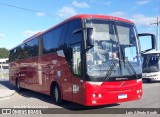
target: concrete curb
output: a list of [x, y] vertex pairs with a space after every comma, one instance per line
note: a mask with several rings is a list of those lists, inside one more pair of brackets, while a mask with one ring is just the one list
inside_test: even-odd
[[0, 100], [7, 99], [14, 95], [16, 92], [15, 90], [5, 89], [0, 89]]
[[14, 95], [16, 93], [15, 88], [14, 86], [10, 84], [9, 79], [10, 78], [0, 78], [0, 100], [7, 99]]

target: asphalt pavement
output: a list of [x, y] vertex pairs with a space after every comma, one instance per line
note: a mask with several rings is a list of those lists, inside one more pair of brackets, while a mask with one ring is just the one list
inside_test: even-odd
[[16, 93], [15, 88], [14, 86], [9, 83], [9, 79], [7, 78], [0, 78], [0, 100], [4, 99], [9, 98]]

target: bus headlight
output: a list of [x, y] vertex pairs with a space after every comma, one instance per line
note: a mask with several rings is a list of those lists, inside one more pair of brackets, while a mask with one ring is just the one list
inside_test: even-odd
[[137, 89], [137, 94], [142, 92], [142, 90], [140, 88], [138, 91]]
[[142, 81], [142, 79], [137, 79], [137, 83]]
[[102, 96], [102, 94], [99, 94], [98, 97], [101, 98]]
[[96, 94], [91, 95], [94, 97], [96, 97]]
[[92, 97], [96, 98], [95, 97], [101, 98], [102, 96], [102, 94], [92, 94]]

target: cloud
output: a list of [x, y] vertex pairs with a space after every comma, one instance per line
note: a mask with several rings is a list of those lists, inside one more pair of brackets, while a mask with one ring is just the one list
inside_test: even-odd
[[116, 12], [109, 13], [108, 15], [115, 16], [123, 18], [128, 19], [132, 21], [137, 25], [142, 26], [150, 26], [151, 21], [152, 23], [156, 22], [156, 16], [146, 16], [143, 14], [137, 14], [131, 15], [127, 14], [124, 12], [120, 11], [116, 11]]
[[138, 5], [145, 5], [151, 2], [151, 0], [142, 0], [135, 3]]
[[58, 10], [57, 15], [61, 18], [66, 18], [76, 15], [77, 13], [74, 8], [66, 6], [62, 7], [62, 8]]
[[146, 26], [150, 26], [150, 22], [154, 23], [155, 21], [156, 23], [156, 17], [154, 17], [146, 16], [142, 14], [136, 14], [132, 16], [131, 15], [130, 20], [134, 21], [136, 25]]
[[32, 30], [27, 30], [21, 33], [23, 34], [21, 35], [26, 36], [32, 36], [38, 33], [39, 32], [43, 32], [43, 30], [34, 30], [36, 31]]
[[127, 14], [121, 11], [118, 11], [110, 13], [108, 15], [120, 17], [124, 18], [127, 17]]
[[0, 33], [0, 39], [4, 38], [4, 34]]
[[74, 1], [73, 0], [72, 5], [79, 8], [89, 8], [90, 6], [85, 2], [80, 2]]
[[39, 17], [45, 16], [47, 14], [43, 12], [38, 12], [35, 14]]

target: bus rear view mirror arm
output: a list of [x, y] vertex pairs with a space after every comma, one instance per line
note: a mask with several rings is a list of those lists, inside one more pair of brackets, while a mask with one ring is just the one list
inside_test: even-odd
[[87, 47], [86, 51], [92, 48], [93, 46], [94, 48], [94, 43], [93, 32], [93, 28], [89, 27], [85, 27], [87, 28], [82, 28], [74, 30], [72, 33], [75, 34], [82, 32], [84, 30], [86, 30], [87, 37], [86, 35], [87, 38], [86, 41]]
[[93, 28], [87, 28], [87, 46], [91, 47], [90, 48], [94, 47], [94, 43], [93, 32]]

